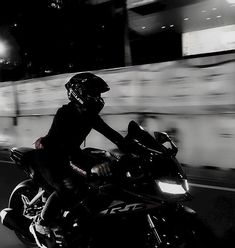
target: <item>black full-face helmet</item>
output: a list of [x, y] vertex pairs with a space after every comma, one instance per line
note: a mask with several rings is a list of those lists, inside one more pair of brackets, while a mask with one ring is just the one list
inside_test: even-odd
[[104, 106], [104, 101], [101, 96], [102, 93], [109, 91], [109, 87], [105, 81], [101, 78], [91, 73], [87, 72], [83, 73], [79, 73], [73, 76], [65, 85], [66, 88], [68, 92], [68, 96], [69, 100], [75, 103], [80, 109], [94, 113], [99, 113], [102, 109]]

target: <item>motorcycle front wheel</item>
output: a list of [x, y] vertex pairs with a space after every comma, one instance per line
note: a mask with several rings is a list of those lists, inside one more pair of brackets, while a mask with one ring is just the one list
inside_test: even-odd
[[199, 218], [197, 214], [188, 214], [184, 213], [186, 214], [181, 214], [177, 216], [177, 214], [171, 215], [152, 215], [152, 219], [153, 221], [161, 241], [160, 243], [155, 241], [154, 235], [150, 232], [151, 235], [149, 235], [150, 239], [149, 245], [146, 247], [163, 248], [214, 248], [219, 247], [219, 241], [215, 234], [214, 234], [212, 230], [203, 220]]
[[[16, 186], [10, 197], [8, 205], [10, 209], [11, 207], [15, 212], [20, 215], [23, 215], [24, 209], [24, 204], [22, 199], [22, 195], [26, 197], [30, 200], [36, 195], [38, 191], [38, 187], [29, 179], [22, 182]], [[33, 237], [29, 238], [17, 231], [15, 231], [15, 233], [18, 238], [26, 247], [30, 248], [34, 248], [38, 247]], [[31, 236], [29, 230], [23, 230], [30, 234], [27, 236]], [[33, 215], [35, 213], [31, 213], [33, 217]], [[29, 217], [31, 216], [26, 216]]]
[[186, 225], [180, 228], [176, 227], [178, 228], [177, 235], [179, 232], [179, 237], [181, 238], [181, 242], [180, 243], [179, 248], [214, 248], [218, 247], [218, 239], [211, 229], [206, 223], [196, 216], [195, 215], [192, 219], [185, 223]]

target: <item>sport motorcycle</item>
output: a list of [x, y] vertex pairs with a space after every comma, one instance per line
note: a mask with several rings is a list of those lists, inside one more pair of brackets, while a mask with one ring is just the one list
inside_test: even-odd
[[125, 140], [128, 145], [128, 151], [122, 154], [89, 147], [82, 149], [100, 162], [107, 161], [112, 164], [112, 175], [108, 177], [99, 177], [93, 171], [83, 173], [89, 186], [88, 194], [91, 199], [94, 194], [94, 203], [95, 211], [84, 221], [80, 220], [81, 201], [71, 208], [61, 209], [60, 221], [51, 229], [50, 236], [45, 238], [38, 238], [30, 232], [30, 227], [40, 213], [53, 190], [48, 187], [30, 163], [24, 159], [27, 153], [33, 150], [33, 148], [21, 147], [11, 149], [11, 158], [19, 168], [25, 171], [28, 178], [16, 186], [10, 196], [8, 207], [2, 210], [0, 214], [3, 225], [14, 231], [17, 236], [26, 247], [55, 248], [92, 248], [105, 247], [114, 248], [118, 247], [165, 248], [201, 248], [216, 247], [216, 238], [212, 231], [200, 218], [194, 210], [186, 206], [187, 201], [192, 199], [189, 190], [188, 180], [181, 165], [176, 157], [178, 149], [170, 137], [165, 132], [156, 132], [152, 135], [135, 122], [131, 121], [128, 126], [128, 130]]

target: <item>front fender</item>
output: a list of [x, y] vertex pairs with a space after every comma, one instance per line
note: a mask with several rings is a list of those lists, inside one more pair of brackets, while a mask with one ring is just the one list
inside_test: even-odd
[[163, 205], [159, 208], [154, 210], [152, 214], [158, 218], [159, 220], [164, 218], [165, 224], [172, 225], [173, 223], [177, 223], [181, 224], [189, 222], [191, 220], [196, 218], [197, 216], [197, 212], [192, 209], [191, 208], [178, 203], [174, 204], [167, 204]]
[[153, 212], [152, 219], [154, 224], [160, 237], [164, 244], [171, 243], [172, 247], [216, 247], [216, 237], [212, 230], [210, 226], [202, 220], [194, 210], [189, 207], [179, 204], [173, 205], [167, 205], [161, 208], [160, 211]]
[[196, 211], [191, 208], [187, 206], [182, 205], [178, 205], [177, 209], [177, 213], [181, 215], [181, 214], [186, 215], [184, 214], [192, 216], [193, 214], [193, 216], [197, 215]]

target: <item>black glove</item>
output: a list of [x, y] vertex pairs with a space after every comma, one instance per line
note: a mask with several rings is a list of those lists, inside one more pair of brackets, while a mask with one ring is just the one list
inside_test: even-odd
[[107, 177], [112, 175], [111, 168], [110, 164], [108, 162], [104, 162], [100, 164], [98, 164], [92, 167], [91, 172], [91, 173], [96, 174], [99, 176], [102, 176]]

